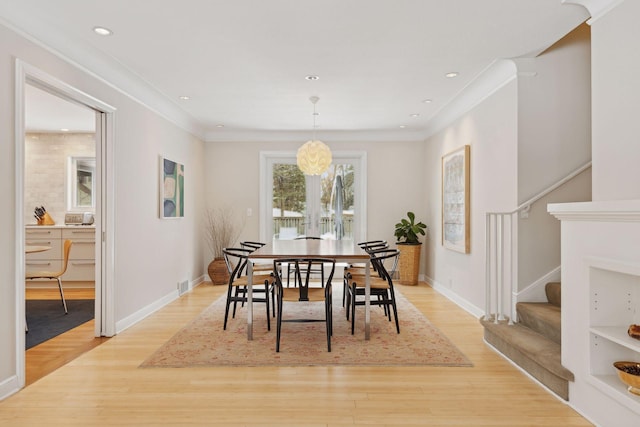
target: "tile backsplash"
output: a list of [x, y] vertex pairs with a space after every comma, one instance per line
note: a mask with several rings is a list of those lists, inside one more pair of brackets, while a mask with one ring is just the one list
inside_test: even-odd
[[35, 224], [33, 213], [35, 207], [44, 206], [57, 224], [64, 224], [64, 217], [66, 210], [66, 185], [68, 159], [72, 156], [78, 156], [95, 157], [95, 134], [91, 133], [27, 133], [25, 141], [25, 159], [24, 218], [25, 224]]

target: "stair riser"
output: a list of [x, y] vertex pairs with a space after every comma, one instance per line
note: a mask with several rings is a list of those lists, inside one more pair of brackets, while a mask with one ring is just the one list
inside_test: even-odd
[[489, 330], [485, 328], [484, 336], [486, 342], [494, 347], [507, 358], [520, 367], [558, 396], [568, 401], [569, 391], [568, 381], [554, 374], [529, 358], [517, 349]]
[[527, 327], [544, 336], [554, 342], [561, 345], [561, 334], [560, 311], [557, 311], [557, 319], [551, 321], [543, 316], [538, 316], [535, 310], [527, 309], [520, 304], [517, 306], [518, 322], [522, 325]]

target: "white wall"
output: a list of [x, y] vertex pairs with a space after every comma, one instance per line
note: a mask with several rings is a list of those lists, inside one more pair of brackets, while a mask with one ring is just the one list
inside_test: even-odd
[[[559, 269], [561, 262], [561, 247], [560, 222], [547, 212], [547, 204], [558, 202], [577, 202], [591, 200], [591, 184], [592, 176], [591, 169], [587, 169], [570, 181], [533, 204], [526, 219], [518, 219], [518, 286], [517, 290], [521, 291], [541, 279], [547, 280], [547, 275], [551, 273], [553, 280], [559, 279]], [[538, 294], [542, 297], [539, 301], [546, 301], [543, 286], [547, 283], [539, 283]]]
[[[590, 161], [591, 157], [591, 114], [590, 31], [588, 25], [582, 24], [536, 58], [515, 59], [518, 69], [518, 205], [534, 197]], [[557, 202], [591, 201], [591, 175], [588, 171], [553, 193], [533, 204], [528, 218], [518, 220], [518, 256], [517, 289], [522, 290], [560, 267], [560, 223], [546, 212], [546, 203]]]
[[638, 102], [640, 95], [640, 56], [637, 51], [640, 44], [640, 27], [637, 22], [640, 15], [640, 1], [627, 0], [621, 3], [607, 14], [597, 19], [592, 26], [593, 150], [593, 200], [619, 200], [640, 198], [640, 169], [637, 164], [640, 157], [640, 126]]
[[581, 25], [536, 58], [515, 59], [518, 70], [518, 204], [523, 203], [585, 164], [591, 159], [591, 113], [590, 34], [588, 25]]
[[[202, 209], [204, 144], [197, 138], [169, 122], [127, 96], [0, 25], [0, 189], [4, 198], [4, 208], [0, 210], [0, 396], [10, 392], [15, 385], [16, 369], [16, 333], [24, 333], [20, 323], [16, 324], [16, 249], [21, 230], [15, 230], [16, 216], [22, 214], [22, 206], [16, 206], [15, 135], [17, 131], [14, 124], [15, 59], [18, 58], [93, 97], [116, 108], [115, 119], [114, 150], [115, 188], [108, 190], [114, 192], [115, 204], [115, 317], [118, 322], [135, 315], [149, 305], [176, 294], [177, 282], [186, 279], [194, 279], [204, 274], [201, 235], [201, 230], [196, 220]], [[179, 220], [160, 220], [158, 214], [159, 174], [159, 155], [164, 155], [185, 164], [186, 184], [186, 218]]]
[[[424, 178], [427, 171], [424, 160], [424, 142], [335, 142], [322, 139], [334, 151], [366, 151], [368, 171], [367, 218], [367, 239], [379, 238], [394, 243], [394, 226], [409, 210], [414, 212], [419, 220], [425, 221], [425, 212], [426, 200], [435, 197], [439, 197], [439, 193], [430, 194], [426, 191]], [[247, 208], [251, 208], [254, 213], [252, 217], [246, 217], [245, 228], [239, 240], [259, 240], [259, 192], [260, 180], [259, 161], [260, 151], [284, 151], [295, 152], [304, 141], [294, 143], [288, 142], [270, 142], [256, 143], [244, 142], [222, 143], [206, 143], [205, 158], [206, 202], [212, 206], [231, 206], [241, 215], [246, 215]], [[205, 254], [204, 262], [210, 262], [210, 254]]]
[[[484, 308], [484, 228], [486, 211], [504, 211], [513, 209], [516, 205], [517, 182], [515, 178], [517, 171], [517, 80], [512, 80], [445, 129], [427, 140], [424, 166], [426, 187], [424, 195], [427, 205], [426, 222], [429, 228], [429, 238], [426, 245], [427, 259], [425, 272], [429, 281], [477, 308]], [[471, 250], [468, 255], [446, 249], [442, 246], [441, 221], [441, 156], [466, 144], [470, 145], [470, 157], [471, 227], [470, 236]]]

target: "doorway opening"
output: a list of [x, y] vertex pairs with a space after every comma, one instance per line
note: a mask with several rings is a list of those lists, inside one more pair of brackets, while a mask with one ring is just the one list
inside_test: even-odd
[[[18, 209], [16, 220], [17, 263], [16, 270], [16, 370], [20, 386], [66, 363], [101, 342], [102, 337], [90, 344], [79, 342], [78, 347], [65, 355], [55, 354], [51, 342], [65, 338], [63, 348], [68, 348], [77, 328], [90, 338], [113, 336], [115, 328], [113, 317], [113, 261], [109, 248], [113, 239], [111, 195], [105, 190], [113, 181], [112, 165], [106, 160], [112, 158], [112, 117], [115, 109], [19, 60], [16, 64], [16, 205]], [[38, 323], [25, 324], [32, 306], [41, 307], [50, 303], [60, 308], [61, 323], [70, 323], [70, 314], [76, 315], [81, 309], [93, 315], [93, 323], [79, 322], [83, 325], [47, 342], [48, 336], [57, 333], [34, 330]], [[29, 365], [44, 368], [46, 372], [26, 372], [26, 345], [28, 333], [33, 334], [29, 341], [45, 339], [29, 350], [37, 356], [37, 362]], [[57, 280], [29, 280], [33, 270], [65, 271], [61, 277], [63, 291], [59, 292]], [[31, 309], [31, 313], [41, 317], [43, 312]], [[67, 241], [71, 241], [71, 249], [66, 257]], [[51, 354], [58, 362], [47, 360], [47, 353]], [[81, 308], [75, 302], [86, 299]], [[40, 247], [39, 251], [31, 253], [34, 246]], [[37, 305], [27, 301], [41, 300]]]

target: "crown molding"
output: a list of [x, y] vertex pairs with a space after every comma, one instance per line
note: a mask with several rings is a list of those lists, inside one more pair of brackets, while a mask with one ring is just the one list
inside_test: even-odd
[[87, 44], [75, 39], [69, 38], [52, 28], [50, 24], [37, 19], [38, 25], [32, 25], [35, 17], [22, 15], [7, 7], [0, 6], [0, 24], [6, 27], [17, 34], [83, 72], [145, 107], [184, 130], [203, 140], [205, 132], [201, 125], [175, 103], [161, 93], [147, 81], [131, 71], [109, 56], [104, 54]]
[[592, 25], [597, 20], [603, 16], [623, 2], [625, 0], [561, 0], [561, 4], [572, 4], [582, 6], [590, 13], [591, 18], [587, 22], [587, 24]]
[[424, 135], [424, 139], [431, 137], [453, 123], [456, 120], [474, 108], [509, 83], [517, 78], [518, 72], [515, 62], [509, 59], [502, 59], [494, 61], [478, 74], [475, 78], [453, 97], [451, 101], [440, 109], [430, 121], [427, 131]]
[[[328, 144], [335, 142], [421, 142], [425, 140], [424, 130], [418, 130], [400, 129], [398, 130], [343, 131], [323, 131], [316, 135], [316, 138]], [[260, 130], [228, 130], [223, 129], [207, 132], [205, 136], [205, 142], [282, 142], [298, 142], [302, 143], [311, 139], [311, 135], [309, 131], [282, 131]]]

